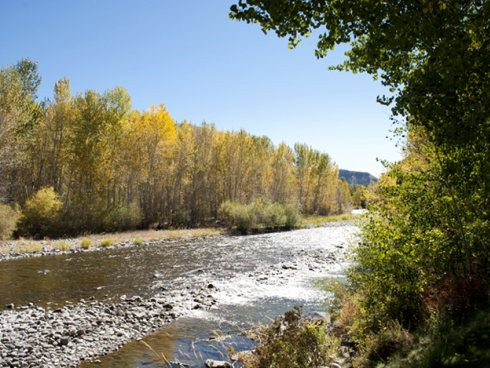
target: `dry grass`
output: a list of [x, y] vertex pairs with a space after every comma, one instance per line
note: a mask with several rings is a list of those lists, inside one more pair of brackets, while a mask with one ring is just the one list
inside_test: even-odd
[[136, 238], [131, 242], [136, 245], [140, 245], [144, 244], [144, 240], [140, 238]]
[[37, 253], [42, 251], [42, 246], [39, 244], [35, 242], [25, 242], [17, 244], [16, 244], [13, 250], [14, 255], [15, 254], [30, 253]]
[[334, 222], [345, 221], [350, 221], [354, 220], [355, 216], [349, 213], [347, 214], [334, 215], [322, 216], [317, 215], [305, 216], [303, 218], [300, 227], [319, 227], [323, 226], [328, 223]]
[[63, 251], [70, 250], [71, 248], [71, 244], [65, 241], [60, 241], [54, 244], [55, 249], [56, 249]]
[[200, 229], [188, 229], [166, 230], [138, 230], [134, 231], [100, 234], [87, 235], [84, 238], [92, 240], [93, 244], [98, 243], [106, 239], [112, 239], [116, 243], [121, 243], [125, 242], [129, 243], [140, 244], [146, 243], [152, 241], [166, 240], [185, 239], [223, 234], [225, 232], [221, 229], [209, 228], [204, 228]]
[[43, 245], [46, 250], [55, 249], [65, 251], [79, 247], [84, 249], [88, 249], [95, 245], [99, 245], [103, 247], [109, 247], [115, 244], [124, 243], [130, 243], [140, 245], [154, 241], [188, 239], [219, 235], [224, 234], [224, 230], [216, 228], [198, 228], [196, 229], [158, 230], [143, 230], [113, 233], [86, 235], [82, 237], [71, 240], [61, 240], [51, 243], [44, 241], [27, 241], [23, 239], [7, 241], [0, 241], [0, 256], [5, 256], [11, 253], [16, 254], [39, 252], [43, 250]]
[[348, 293], [342, 297], [341, 306], [338, 312], [338, 321], [344, 326], [353, 326], [355, 322], [359, 317], [361, 312], [360, 299], [360, 295], [355, 293]]

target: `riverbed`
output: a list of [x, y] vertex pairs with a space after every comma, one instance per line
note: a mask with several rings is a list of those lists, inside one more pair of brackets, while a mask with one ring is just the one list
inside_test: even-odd
[[327, 294], [314, 286], [315, 281], [328, 276], [341, 277], [348, 260], [348, 251], [356, 242], [357, 227], [350, 223], [335, 223], [325, 227], [249, 236], [221, 236], [107, 250], [103, 252], [90, 252], [17, 259], [0, 263], [0, 306], [4, 308], [0, 315], [0, 366], [37, 367], [123, 367], [165, 367], [167, 361], [185, 363], [192, 367], [203, 367], [206, 359], [228, 359], [224, 351], [231, 346], [236, 350], [249, 350], [253, 344], [244, 334], [245, 329], [256, 323], [266, 322], [295, 306], [302, 306], [306, 312], [323, 309]]

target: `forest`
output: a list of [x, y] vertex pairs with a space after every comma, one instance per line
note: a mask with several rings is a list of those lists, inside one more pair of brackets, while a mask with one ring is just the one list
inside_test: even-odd
[[220, 207], [225, 202], [246, 204], [253, 203], [291, 205], [302, 213], [325, 215], [342, 213], [351, 207], [351, 197], [348, 184], [338, 178], [338, 168], [329, 156], [303, 144], [297, 144], [292, 148], [283, 143], [275, 146], [269, 138], [254, 136], [243, 130], [236, 132], [219, 131], [213, 124], [194, 125], [188, 122], [175, 122], [163, 104], [144, 111], [131, 110], [131, 97], [121, 86], [101, 93], [91, 90], [72, 96], [68, 78], [55, 83], [53, 100], [38, 101], [36, 93], [41, 81], [35, 62], [25, 59], [12, 66], [0, 70], [0, 215], [0, 236], [7, 238], [13, 234], [40, 237], [152, 227], [162, 228], [213, 225], [218, 220]]

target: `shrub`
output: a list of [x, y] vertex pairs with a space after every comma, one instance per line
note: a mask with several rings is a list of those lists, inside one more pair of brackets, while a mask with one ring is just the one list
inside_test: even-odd
[[91, 239], [83, 239], [80, 244], [80, 245], [83, 249], [87, 249], [91, 247], [93, 243]]
[[313, 323], [307, 322], [301, 319], [301, 309], [297, 308], [292, 311], [286, 313], [284, 317], [277, 319], [269, 326], [256, 329], [253, 337], [258, 343], [252, 355], [243, 357], [244, 362], [248, 368], [256, 368], [269, 367], [280, 368], [284, 367], [293, 368], [306, 368], [323, 366], [329, 364], [332, 359], [330, 358], [338, 344], [338, 341], [327, 333], [325, 324], [321, 323]]
[[266, 202], [260, 199], [258, 199], [244, 206], [246, 209], [250, 218], [251, 223], [257, 227], [263, 227], [269, 221], [269, 217], [268, 208], [269, 203]]
[[13, 208], [7, 205], [0, 203], [0, 240], [5, 240], [11, 238], [12, 234], [16, 230], [18, 221], [19, 221], [21, 214], [18, 208]]
[[56, 230], [59, 225], [62, 203], [60, 200], [58, 195], [51, 186], [41, 189], [25, 202], [23, 213], [23, 217], [19, 226], [22, 233], [37, 237], [41, 237], [56, 234]]
[[109, 247], [113, 245], [114, 243], [114, 241], [110, 239], [105, 239], [100, 242], [100, 246], [105, 247]]
[[396, 322], [390, 322], [387, 326], [377, 333], [366, 337], [363, 342], [362, 348], [354, 362], [355, 366], [364, 367], [374, 367], [376, 361], [387, 361], [389, 357], [396, 353], [408, 349], [413, 343], [413, 336], [399, 324]]
[[293, 205], [287, 204], [285, 205], [284, 206], [284, 211], [286, 219], [285, 226], [287, 229], [291, 229], [297, 227], [301, 219], [298, 208]]
[[103, 221], [103, 226], [105, 231], [117, 231], [124, 230], [133, 229], [141, 225], [143, 218], [143, 213], [141, 209], [138, 204], [134, 202], [126, 206], [117, 206], [113, 208], [108, 212]]
[[285, 226], [287, 219], [285, 213], [284, 206], [278, 203], [274, 203], [267, 206], [265, 211], [266, 215], [264, 223], [265, 227], [270, 228], [281, 228]]
[[298, 223], [300, 218], [297, 208], [291, 205], [276, 203], [269, 203], [259, 200], [246, 205], [235, 202], [229, 201], [224, 202], [220, 207], [219, 214], [219, 218], [226, 227], [230, 229], [234, 228], [243, 233], [261, 228], [279, 229], [284, 228], [294, 228]]
[[255, 227], [255, 222], [248, 207], [239, 203], [230, 201], [226, 201], [220, 206], [219, 215], [220, 219], [226, 227], [230, 228], [236, 227], [238, 231], [245, 232]]

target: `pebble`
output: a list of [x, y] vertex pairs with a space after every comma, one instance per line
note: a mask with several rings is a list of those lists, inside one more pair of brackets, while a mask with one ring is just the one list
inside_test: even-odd
[[206, 283], [192, 292], [176, 293], [172, 296], [157, 294], [148, 299], [138, 296], [120, 298], [117, 302], [106, 302], [82, 300], [77, 304], [68, 304], [61, 308], [50, 309], [38, 307], [32, 304], [17, 308], [12, 304], [7, 305], [5, 310], [0, 313], [0, 367], [77, 367], [83, 361], [97, 361], [97, 357], [108, 354], [131, 340], [139, 339], [161, 328], [173, 320], [193, 309], [209, 309], [215, 302]]

